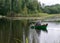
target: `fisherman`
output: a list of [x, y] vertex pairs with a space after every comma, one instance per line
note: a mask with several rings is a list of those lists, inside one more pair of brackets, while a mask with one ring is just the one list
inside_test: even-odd
[[[37, 21], [39, 22], [36, 22], [35, 26], [41, 26], [41, 21]], [[41, 31], [42, 30], [39, 30], [35, 28], [36, 31], [39, 36]]]
[[47, 27], [48, 24], [45, 24], [41, 25], [41, 21], [39, 22], [40, 21], [36, 22], [35, 27], [35, 29], [38, 35], [39, 36], [41, 32], [41, 30], [47, 32], [48, 32]]

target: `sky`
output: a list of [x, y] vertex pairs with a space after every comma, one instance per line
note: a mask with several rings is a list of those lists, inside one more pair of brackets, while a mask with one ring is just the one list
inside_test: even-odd
[[38, 0], [38, 2], [42, 3], [40, 4], [44, 3], [46, 5], [51, 5], [60, 4], [60, 0]]

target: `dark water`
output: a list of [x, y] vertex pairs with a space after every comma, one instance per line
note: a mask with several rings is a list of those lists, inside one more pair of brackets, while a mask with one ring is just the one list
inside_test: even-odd
[[[25, 40], [24, 39], [26, 34], [26, 38], [28, 35], [29, 25], [28, 25], [30, 21], [28, 20], [29, 21], [26, 20], [14, 21], [13, 20], [11, 25], [10, 22], [11, 24], [10, 20], [1, 19], [0, 22], [0, 43], [25, 43]], [[40, 42], [41, 43], [60, 43], [60, 22], [41, 22], [44, 23], [48, 23], [48, 28], [47, 26], [48, 32], [49, 33], [46, 33], [42, 31], [41, 30], [41, 34], [39, 38]], [[25, 30], [25, 34], [23, 30], [23, 28]], [[33, 33], [34, 33], [34, 32], [33, 31]], [[23, 35], [23, 33], [24, 33], [24, 34]], [[32, 33], [31, 34], [33, 35]], [[35, 33], [34, 35], [35, 36]], [[35, 38], [35, 39], [36, 39], [37, 38]], [[12, 39], [12, 40], [11, 41], [11, 39]], [[31, 42], [30, 41], [30, 43], [31, 43]]]
[[60, 43], [60, 22], [42, 22], [44, 23], [48, 23], [48, 28], [47, 26], [48, 32], [49, 33], [46, 33], [42, 31], [41, 30], [41, 34], [39, 38], [40, 38], [40, 43]]

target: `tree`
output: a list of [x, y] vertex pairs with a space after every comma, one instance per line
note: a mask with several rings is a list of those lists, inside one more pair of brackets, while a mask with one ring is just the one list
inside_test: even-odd
[[42, 10], [40, 8], [40, 2], [39, 4], [37, 0], [0, 0], [1, 4], [0, 2], [0, 12], [1, 14], [0, 15], [12, 15], [10, 13], [12, 12], [17, 14], [13, 14], [16, 15], [18, 14], [16, 13], [24, 14], [22, 13], [25, 12], [24, 9], [26, 10], [27, 13], [37, 13]]
[[46, 13], [53, 14], [59, 14], [60, 12], [60, 5], [59, 4], [55, 4], [57, 5], [45, 6], [46, 7], [42, 10]]

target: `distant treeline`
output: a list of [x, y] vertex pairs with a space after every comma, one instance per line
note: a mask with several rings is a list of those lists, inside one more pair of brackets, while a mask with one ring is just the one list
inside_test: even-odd
[[45, 13], [54, 14], [59, 14], [60, 12], [60, 4], [55, 4], [57, 5], [46, 6], [45, 5], [43, 9], [42, 7], [42, 11]]

